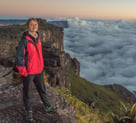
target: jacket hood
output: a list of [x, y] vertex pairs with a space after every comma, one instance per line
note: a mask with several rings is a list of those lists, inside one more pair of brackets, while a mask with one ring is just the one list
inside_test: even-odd
[[36, 42], [37, 44], [37, 42], [39, 38], [39, 32], [37, 32], [37, 36], [38, 34], [37, 38], [34, 37], [27, 31], [26, 30], [23, 34], [21, 39], [23, 39], [27, 40], [26, 37], [27, 36], [29, 36], [35, 44]]

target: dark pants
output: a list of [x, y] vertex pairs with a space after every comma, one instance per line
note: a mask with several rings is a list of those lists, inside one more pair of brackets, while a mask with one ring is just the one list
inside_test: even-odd
[[50, 103], [49, 103], [47, 95], [45, 86], [44, 82], [43, 71], [41, 74], [29, 75], [28, 76], [23, 78], [23, 97], [24, 105], [27, 111], [32, 110], [32, 107], [30, 99], [30, 97], [31, 99], [30, 94], [32, 90], [32, 88], [30, 88], [32, 84], [33, 81], [39, 94], [41, 99], [45, 106], [50, 106]]

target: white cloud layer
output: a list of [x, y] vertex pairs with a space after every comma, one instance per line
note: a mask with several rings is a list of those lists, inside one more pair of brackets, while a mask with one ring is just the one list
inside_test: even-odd
[[78, 18], [69, 18], [67, 20], [69, 24], [69, 28], [65, 28], [64, 31], [64, 47], [67, 52], [73, 57], [75, 57], [80, 61], [81, 67], [81, 76], [85, 78], [90, 81], [100, 84], [108, 84], [117, 83], [122, 85], [126, 87], [131, 90], [136, 90], [136, 22], [132, 21], [130, 22], [119, 20], [115, 21], [99, 20], [82, 20]]

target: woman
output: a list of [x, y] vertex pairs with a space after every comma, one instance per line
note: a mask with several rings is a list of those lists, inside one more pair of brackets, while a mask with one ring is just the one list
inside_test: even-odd
[[41, 42], [38, 31], [38, 23], [36, 19], [34, 18], [30, 18], [27, 22], [27, 31], [23, 33], [22, 37], [20, 41], [17, 49], [16, 60], [16, 68], [17, 68], [19, 73], [23, 78], [23, 99], [25, 108], [27, 112], [27, 119], [29, 120], [33, 120], [32, 111], [32, 107], [30, 99], [30, 91], [31, 93], [30, 87], [33, 81], [35, 85], [42, 101], [44, 103], [46, 111], [50, 111], [54, 110], [54, 109], [53, 105], [52, 107], [48, 100], [44, 83], [43, 76], [43, 72], [44, 66], [43, 59]]

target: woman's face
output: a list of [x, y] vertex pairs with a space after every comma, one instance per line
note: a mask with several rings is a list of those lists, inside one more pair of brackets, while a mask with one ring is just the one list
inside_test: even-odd
[[36, 33], [34, 32], [38, 31], [38, 25], [37, 21], [33, 20], [31, 20], [28, 27], [28, 31], [32, 33]]

